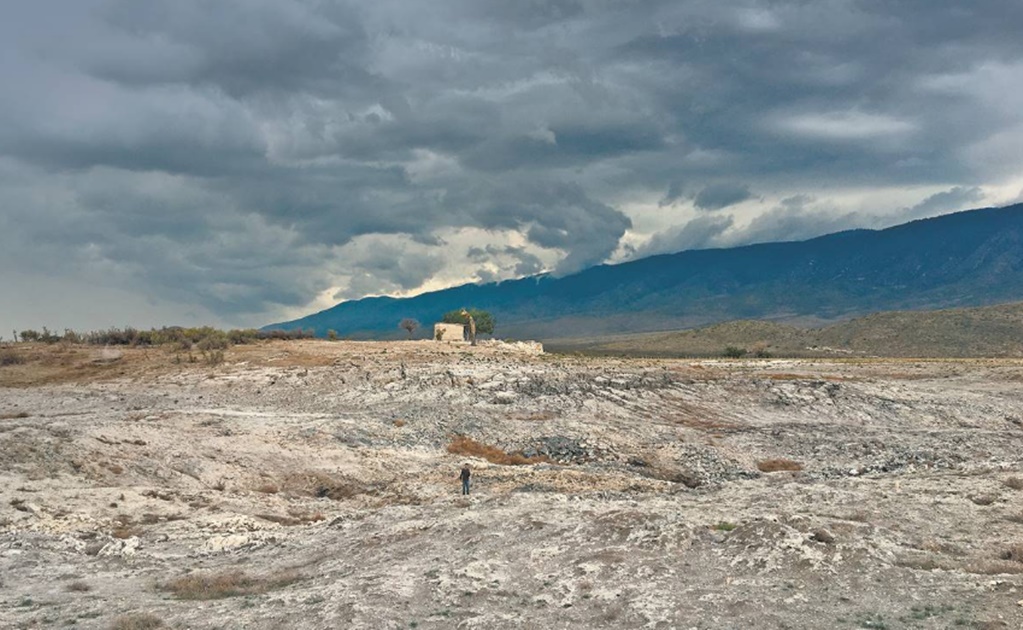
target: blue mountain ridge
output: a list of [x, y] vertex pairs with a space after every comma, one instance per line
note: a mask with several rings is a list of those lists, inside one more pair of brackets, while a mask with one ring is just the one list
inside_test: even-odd
[[688, 250], [611, 265], [599, 265], [562, 278], [542, 275], [488, 284], [468, 284], [407, 298], [373, 297], [345, 302], [303, 318], [267, 326], [263, 329], [312, 329], [322, 336], [328, 329], [350, 338], [397, 338], [405, 334], [397, 327], [400, 319], [411, 316], [424, 324], [421, 335], [447, 311], [470, 306], [493, 312], [499, 337], [545, 339], [677, 329], [736, 319], [837, 320], [883, 310], [913, 310], [986, 305], [1023, 300], [1023, 203], [1007, 207], [970, 210], [911, 222], [880, 230], [856, 229], [796, 242], [775, 242], [723, 249]]

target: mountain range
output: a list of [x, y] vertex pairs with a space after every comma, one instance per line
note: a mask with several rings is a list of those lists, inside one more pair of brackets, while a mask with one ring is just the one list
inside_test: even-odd
[[988, 305], [1023, 300], [1023, 203], [1006, 207], [971, 210], [911, 222], [880, 230], [856, 229], [796, 242], [777, 242], [722, 249], [689, 250], [610, 265], [599, 265], [565, 277], [542, 275], [488, 284], [469, 284], [407, 298], [373, 297], [345, 302], [307, 317], [271, 325], [265, 329], [313, 329], [321, 336], [329, 329], [349, 338], [389, 338], [403, 335], [397, 324], [404, 317], [416, 318], [424, 324], [419, 334], [428, 336], [430, 326], [445, 312], [468, 306], [490, 311], [497, 321], [497, 337], [547, 339], [684, 329], [730, 320], [751, 319], [810, 324], [838, 321], [878, 311], [919, 310]]

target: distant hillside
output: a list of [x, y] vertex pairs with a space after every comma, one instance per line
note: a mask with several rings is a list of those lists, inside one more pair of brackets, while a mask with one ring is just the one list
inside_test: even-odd
[[344, 336], [370, 338], [401, 336], [396, 324], [402, 317], [413, 317], [428, 325], [446, 311], [465, 306], [487, 309], [496, 315], [498, 336], [545, 339], [690, 328], [716, 322], [741, 319], [836, 321], [871, 312], [991, 305], [1023, 299], [1023, 203], [1009, 207], [974, 210], [917, 221], [882, 230], [852, 230], [799, 242], [761, 244], [728, 249], [696, 250], [652, 257], [616, 265], [601, 265], [564, 278], [541, 276], [484, 285], [466, 285], [405, 299], [382, 297], [347, 302], [300, 319], [266, 327], [284, 329], [311, 328], [323, 336], [329, 328]]
[[808, 329], [764, 321], [733, 321], [680, 332], [635, 334], [606, 339], [551, 341], [548, 350], [579, 351], [600, 354], [624, 354], [654, 356], [721, 356], [727, 347], [741, 348], [751, 354], [758, 349], [774, 356], [984, 357], [1023, 357], [1023, 302], [989, 307], [927, 311], [909, 311], [877, 313], [822, 328]]

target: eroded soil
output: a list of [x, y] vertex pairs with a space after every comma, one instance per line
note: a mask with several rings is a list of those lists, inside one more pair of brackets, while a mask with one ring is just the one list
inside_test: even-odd
[[[535, 354], [527, 346], [303, 341], [237, 346], [215, 365], [166, 350], [18, 347], [26, 360], [0, 369], [0, 627], [56, 627], [289, 628], [1021, 628], [1023, 616], [1023, 364], [1015, 361], [691, 361], [602, 359]], [[539, 462], [515, 467], [446, 451], [456, 435]], [[180, 584], [212, 576], [234, 576], [197, 599]], [[465, 461], [475, 470], [472, 495], [460, 497], [457, 473]]]

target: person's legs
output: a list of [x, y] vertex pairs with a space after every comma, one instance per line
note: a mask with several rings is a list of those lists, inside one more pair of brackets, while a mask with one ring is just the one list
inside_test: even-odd
[[462, 481], [462, 494], [464, 495], [468, 495], [469, 493], [469, 481], [470, 480], [466, 479]]

